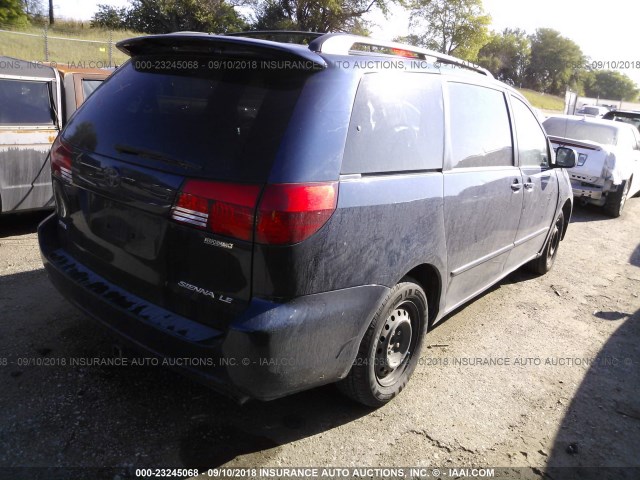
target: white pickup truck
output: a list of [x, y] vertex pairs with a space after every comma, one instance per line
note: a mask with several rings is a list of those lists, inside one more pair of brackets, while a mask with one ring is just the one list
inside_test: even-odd
[[620, 217], [627, 199], [640, 192], [640, 135], [637, 129], [627, 123], [576, 116], [551, 116], [542, 123], [554, 147], [563, 146], [575, 149], [578, 154], [576, 166], [568, 171], [571, 180], [574, 198], [584, 204], [590, 203], [603, 207], [606, 213], [613, 217]]

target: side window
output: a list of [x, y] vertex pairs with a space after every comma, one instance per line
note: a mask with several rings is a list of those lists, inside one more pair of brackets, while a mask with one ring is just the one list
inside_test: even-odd
[[419, 73], [374, 73], [364, 75], [360, 83], [352, 111], [342, 168], [342, 173], [373, 173], [436, 169], [442, 169], [443, 145], [443, 116], [442, 97], [440, 80], [436, 75]]
[[502, 92], [481, 86], [457, 83], [449, 83], [450, 121], [451, 125], [452, 167], [457, 168], [499, 166], [513, 166], [513, 145], [509, 120], [505, 97]]
[[549, 167], [548, 149], [546, 136], [537, 121], [534, 115], [524, 102], [517, 98], [512, 96], [512, 103], [514, 114], [517, 138], [518, 142], [519, 160], [521, 166], [532, 166]]
[[53, 125], [54, 119], [50, 98], [49, 87], [46, 82], [0, 79], [0, 125]]
[[102, 80], [93, 80], [83, 79], [82, 82], [83, 96], [85, 101], [89, 96], [93, 93], [93, 91], [104, 81]]

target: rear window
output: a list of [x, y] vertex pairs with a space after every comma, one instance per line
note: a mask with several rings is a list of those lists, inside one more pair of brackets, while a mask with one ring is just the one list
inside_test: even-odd
[[600, 114], [600, 110], [594, 107], [584, 107], [580, 112], [588, 115], [592, 115], [596, 116]]
[[[301, 72], [290, 70], [226, 70], [202, 68], [196, 71], [191, 70], [137, 69], [157, 65], [187, 65], [186, 58], [173, 63], [165, 58], [157, 62], [152, 58], [136, 58], [121, 68], [97, 90], [77, 113], [65, 131], [64, 137], [69, 143], [89, 151], [125, 160], [149, 164], [159, 169], [178, 170], [224, 180], [265, 181], [305, 79]], [[198, 63], [206, 67], [207, 61], [203, 60]]]
[[544, 120], [543, 125], [548, 134], [557, 137], [578, 140], [583, 140], [595, 142], [604, 145], [616, 145], [616, 128], [592, 123], [587, 123], [582, 120], [578, 120], [556, 117], [552, 117]]
[[53, 125], [54, 121], [53, 109], [51, 107], [51, 100], [48, 82], [29, 81], [6, 79], [0, 79], [0, 125]]

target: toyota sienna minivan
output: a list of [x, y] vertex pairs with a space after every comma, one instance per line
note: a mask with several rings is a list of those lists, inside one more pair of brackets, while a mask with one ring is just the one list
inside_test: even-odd
[[555, 153], [528, 102], [515, 90], [497, 81], [485, 70], [452, 57], [405, 45], [344, 34], [315, 35], [306, 46], [239, 36], [181, 33], [129, 39], [117, 45], [132, 58], [114, 73], [79, 110], [55, 142], [50, 158], [57, 212], [38, 227], [43, 261], [54, 285], [81, 310], [115, 330], [123, 342], [161, 358], [179, 358], [182, 372], [242, 401], [252, 398], [268, 400], [335, 381], [348, 396], [366, 405], [379, 406], [396, 396], [406, 385], [418, 361], [425, 332], [446, 315], [524, 264], [541, 275], [551, 268], [572, 211], [572, 188], [564, 168], [575, 165], [575, 151], [562, 147]]

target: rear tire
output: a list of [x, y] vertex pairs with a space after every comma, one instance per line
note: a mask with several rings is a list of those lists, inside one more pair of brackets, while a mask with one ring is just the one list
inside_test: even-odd
[[543, 275], [550, 271], [554, 263], [562, 236], [564, 227], [564, 216], [562, 212], [560, 212], [552, 228], [552, 231], [540, 257], [531, 261], [527, 264], [527, 268], [534, 273], [541, 275]]
[[603, 208], [606, 214], [614, 218], [616, 218], [620, 216], [626, 203], [627, 198], [630, 187], [630, 183], [625, 179], [615, 192], [609, 192], [607, 196], [606, 202]]
[[427, 298], [424, 290], [411, 279], [405, 278], [390, 291], [375, 314], [363, 338], [355, 361], [347, 377], [337, 384], [339, 391], [356, 401], [370, 407], [379, 407], [387, 403], [404, 389], [418, 362], [428, 319], [428, 309]]

